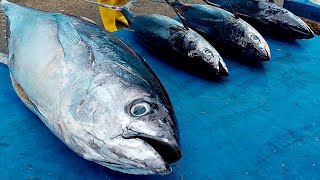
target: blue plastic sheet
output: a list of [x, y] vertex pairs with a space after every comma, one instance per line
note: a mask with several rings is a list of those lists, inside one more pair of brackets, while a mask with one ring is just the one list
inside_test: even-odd
[[284, 8], [288, 9], [290, 11], [299, 16], [305, 17], [312, 20], [319, 21], [320, 21], [320, 5], [318, 4], [312, 3], [311, 1], [307, 0], [285, 0], [284, 3]]
[[219, 81], [212, 81], [203, 79], [164, 63], [158, 58], [147, 52], [138, 44], [132, 32], [128, 31], [117, 31], [116, 35], [125, 41], [143, 56], [158, 76], [165, 87], [172, 101], [179, 123], [182, 150], [183, 154], [182, 159], [172, 166], [173, 172], [167, 176], [136, 176], [119, 173], [83, 159], [71, 151], [50, 132], [37, 117], [26, 108], [15, 94], [10, 82], [7, 67], [0, 64], [0, 115], [0, 179], [130, 179], [199, 179], [242, 179], [246, 178], [273, 179], [319, 178], [320, 174], [320, 59], [319, 35], [310, 40], [301, 40], [288, 43], [267, 39], [272, 52], [272, 60], [256, 68], [225, 59], [230, 71], [230, 76]]

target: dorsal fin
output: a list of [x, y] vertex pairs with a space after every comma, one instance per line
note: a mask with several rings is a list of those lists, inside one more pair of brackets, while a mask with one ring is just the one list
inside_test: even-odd
[[211, 2], [207, 0], [202, 0], [207, 4], [212, 6], [219, 7], [220, 9], [221, 6], [217, 4]]
[[[227, 0], [231, 8], [232, 12], [234, 15], [237, 20], [239, 17], [238, 13], [234, 10], [233, 6], [230, 0]], [[209, 5], [221, 8], [221, 6], [217, 4], [211, 2], [207, 0], [202, 0]]]
[[[186, 21], [184, 17], [182, 15], [179, 9], [170, 2], [167, 0], [165, 0], [167, 4], [171, 7], [172, 7], [172, 8], [178, 16], [180, 19], [185, 29], [189, 30], [189, 26], [188, 26]], [[177, 0], [176, 2], [178, 2]]]
[[231, 4], [231, 0], [227, 0], [235, 17], [237, 20], [239, 17], [239, 15], [238, 14], [233, 7], [232, 2]]

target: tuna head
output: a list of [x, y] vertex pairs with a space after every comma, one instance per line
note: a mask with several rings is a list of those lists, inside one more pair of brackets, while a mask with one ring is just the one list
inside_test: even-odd
[[278, 33], [285, 36], [281, 38], [303, 39], [309, 39], [314, 37], [314, 33], [307, 24], [298, 17], [289, 11], [283, 8], [279, 7], [275, 4], [273, 3], [269, 3], [261, 2], [259, 5], [261, 9], [261, 10], [258, 15], [259, 19], [261, 20], [264, 25], [264, 21], [271, 22], [274, 24], [269, 24], [270, 27], [274, 29], [280, 29]]
[[261, 61], [269, 61], [271, 58], [270, 48], [265, 40], [259, 32], [249, 24], [243, 20], [239, 18], [237, 19], [233, 18], [234, 21], [238, 21], [239, 22], [234, 24], [238, 24], [238, 31], [232, 31], [233, 35], [232, 35], [237, 42], [236, 44], [239, 46], [239, 49], [242, 49], [242, 55], [250, 60]]
[[191, 61], [195, 61], [198, 62], [193, 64], [200, 64], [205, 65], [202, 67], [208, 67], [217, 75], [224, 76], [228, 76], [229, 72], [225, 63], [222, 57], [212, 45], [200, 35], [196, 32], [190, 29], [189, 33], [186, 34], [184, 38], [183, 46], [187, 51], [188, 57], [190, 57]]
[[260, 33], [250, 25], [244, 21], [242, 22], [245, 23], [246, 23], [247, 29], [244, 34], [245, 38], [247, 39], [248, 45], [247, 49], [248, 57], [250, 57], [258, 59], [262, 61], [268, 61], [272, 58], [271, 57], [270, 49], [267, 43]]
[[118, 171], [131, 174], [168, 174], [171, 170], [167, 164], [177, 161], [181, 155], [175, 121], [175, 117], [169, 100], [162, 87], [157, 79], [147, 80], [143, 79], [141, 75], [131, 72], [130, 68], [117, 64], [101, 64], [90, 70], [85, 73], [72, 85], [64, 96], [61, 105], [61, 124], [60, 126], [62, 138], [71, 149], [86, 159]]

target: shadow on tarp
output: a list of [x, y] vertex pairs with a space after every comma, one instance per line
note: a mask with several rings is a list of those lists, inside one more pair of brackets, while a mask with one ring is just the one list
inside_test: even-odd
[[197, 179], [274, 179], [317, 178], [320, 174], [320, 82], [320, 52], [319, 48], [320, 36], [310, 40], [297, 40], [298, 46], [267, 39], [272, 52], [272, 60], [263, 64], [263, 72], [259, 69], [241, 65], [231, 60], [226, 60], [231, 74], [221, 83], [212, 82], [202, 79], [164, 63], [144, 50], [134, 39], [134, 33], [123, 30], [114, 33], [137, 51], [148, 63], [157, 75], [166, 89], [173, 104], [179, 124], [182, 152], [182, 159], [172, 166], [173, 172], [167, 176], [136, 176], [119, 173], [85, 160], [74, 153], [63, 144], [45, 127], [41, 121], [26, 108], [15, 94], [12, 88], [7, 69], [4, 65], [0, 66], [0, 171], [1, 179], [127, 179]]

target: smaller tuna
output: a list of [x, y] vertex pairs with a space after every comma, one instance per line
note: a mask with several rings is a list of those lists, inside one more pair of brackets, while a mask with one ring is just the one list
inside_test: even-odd
[[212, 45], [199, 34], [193, 30], [189, 28], [186, 24], [182, 24], [175, 20], [169, 17], [157, 14], [145, 15], [134, 15], [128, 8], [133, 1], [123, 6], [112, 6], [96, 2], [88, 1], [99, 6], [117, 10], [123, 13], [128, 21], [130, 26], [144, 46], [156, 52], [168, 52], [178, 57], [177, 60], [181, 60], [181, 62], [171, 62], [174, 63], [186, 64], [187, 63], [197, 65], [206, 69], [210, 69], [209, 73], [213, 72], [213, 75], [228, 76], [228, 70], [221, 56]]
[[232, 0], [232, 6], [230, 4], [227, 0], [209, 0], [217, 6], [229, 11], [232, 11], [232, 7], [236, 11], [238, 15], [257, 29], [261, 32], [269, 35], [286, 39], [309, 39], [314, 37], [313, 31], [309, 28], [307, 24], [298, 17], [289, 11], [276, 5], [273, 0]]
[[258, 31], [249, 24], [240, 18], [227, 11], [220, 8], [208, 5], [198, 4], [183, 4], [177, 1], [168, 3], [174, 8], [184, 17], [186, 22], [189, 26], [200, 34], [204, 37], [218, 49], [218, 51], [230, 56], [239, 57], [244, 60], [248, 62], [255, 62], [268, 61], [271, 59], [271, 55], [269, 47], [265, 40]]

